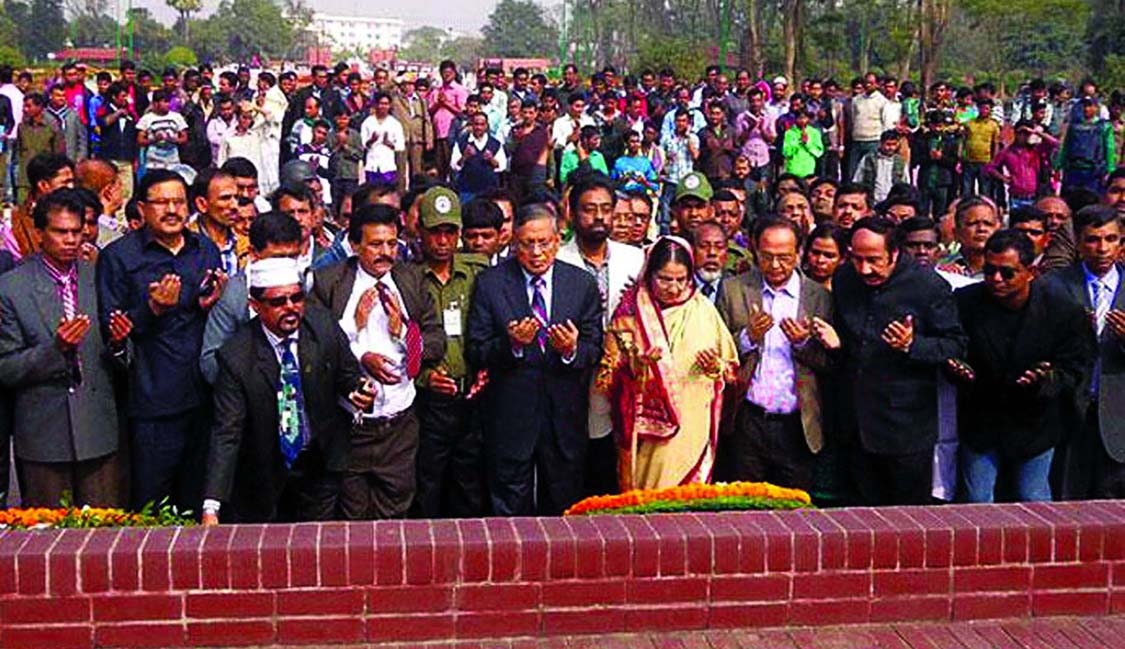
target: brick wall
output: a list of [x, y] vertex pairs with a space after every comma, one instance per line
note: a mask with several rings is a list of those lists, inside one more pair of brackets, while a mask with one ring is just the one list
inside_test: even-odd
[[437, 640], [691, 629], [1125, 613], [1125, 502], [1084, 503], [614, 517], [571, 519], [506, 519], [135, 530], [0, 532], [0, 647], [255, 645]]

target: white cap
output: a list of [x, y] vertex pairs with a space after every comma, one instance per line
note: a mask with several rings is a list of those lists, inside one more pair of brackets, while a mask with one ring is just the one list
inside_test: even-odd
[[773, 78], [772, 85], [776, 85], [781, 84], [787, 86], [789, 85], [786, 77], [782, 75]]
[[300, 285], [301, 279], [296, 260], [288, 257], [277, 257], [255, 261], [248, 267], [249, 287], [254, 288], [268, 288], [281, 286]]

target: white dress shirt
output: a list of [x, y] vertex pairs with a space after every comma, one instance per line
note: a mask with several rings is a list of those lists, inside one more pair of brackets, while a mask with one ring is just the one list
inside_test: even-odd
[[[774, 324], [764, 335], [760, 349], [760, 358], [747, 391], [746, 399], [773, 414], [789, 414], [797, 411], [798, 401], [796, 389], [796, 370], [790, 341], [779, 325], [783, 319], [795, 319], [798, 315], [800, 290], [800, 278], [794, 271], [786, 284], [776, 290], [763, 280], [761, 289], [762, 301], [762, 310], [773, 318]], [[749, 338], [748, 331], [744, 328], [739, 337], [740, 352], [744, 353], [760, 347]]]

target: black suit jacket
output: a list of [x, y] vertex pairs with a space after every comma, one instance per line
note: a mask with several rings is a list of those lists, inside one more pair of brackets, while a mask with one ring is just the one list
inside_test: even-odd
[[[975, 379], [971, 382], [958, 381], [958, 418], [961, 442], [977, 452], [998, 451], [1005, 457], [1022, 460], [1035, 456], [1055, 446], [1067, 431], [1079, 426], [1068, 403], [1081, 383], [1093, 352], [1087, 333], [1090, 327], [1082, 309], [1049, 283], [1035, 281], [1022, 314], [1010, 314], [990, 296], [983, 284], [968, 285], [955, 293], [962, 324], [968, 337], [966, 361], [974, 369]], [[1027, 370], [1032, 369], [1041, 362], [1049, 362], [1054, 371], [1034, 386], [1020, 386], [1015, 381]], [[1014, 330], [1000, 326], [1001, 318], [1019, 318]]]
[[[1107, 324], [1099, 338], [1089, 324], [1084, 331], [1088, 344], [1095, 346], [1097, 359], [1100, 363], [1100, 375], [1097, 399], [1099, 433], [1106, 452], [1117, 462], [1125, 462], [1125, 401], [1121, 395], [1125, 393], [1125, 341], [1116, 337]], [[1073, 304], [1078, 305], [1083, 311], [1091, 314], [1093, 310], [1086, 287], [1084, 266], [1079, 262], [1045, 276], [1043, 280], [1056, 283]], [[1090, 404], [1091, 380], [1092, 372], [1087, 372], [1086, 379], [1076, 394], [1074, 407], [1084, 420]], [[1111, 308], [1117, 310], [1125, 310], [1125, 266], [1118, 264], [1117, 268], [1121, 278], [1117, 292], [1113, 298]]]
[[567, 459], [579, 458], [585, 447], [590, 375], [599, 361], [602, 347], [602, 318], [599, 293], [594, 278], [583, 270], [563, 262], [555, 262], [553, 271], [550, 324], [572, 321], [580, 332], [576, 357], [568, 365], [549, 345], [545, 354], [534, 344], [527, 346], [520, 358], [515, 357], [507, 330], [508, 322], [532, 316], [525, 278], [517, 259], [512, 258], [478, 275], [471, 303], [466, 350], [470, 365], [487, 369], [489, 373], [488, 402], [491, 414], [486, 425], [487, 447], [494, 460], [525, 461], [530, 458], [539, 435], [552, 435]]
[[[842, 383], [844, 392], [840, 401], [840, 424], [845, 435], [857, 434], [862, 448], [866, 452], [891, 455], [917, 453], [932, 449], [937, 439], [937, 371], [948, 359], [961, 357], [965, 347], [965, 338], [949, 285], [933, 271], [919, 266], [905, 255], [899, 255], [895, 269], [883, 284], [875, 288], [865, 285], [851, 264], [842, 265], [833, 278], [834, 325], [841, 339]], [[880, 336], [889, 323], [911, 314], [914, 324], [914, 342], [907, 353], [894, 350]]]
[[[390, 274], [399, 292], [410, 319], [419, 325], [423, 340], [422, 368], [434, 367], [445, 357], [446, 339], [441, 320], [438, 315], [432, 297], [426, 287], [422, 270], [417, 265], [400, 262], [393, 266]], [[331, 265], [314, 272], [312, 299], [314, 303], [330, 311], [337, 320], [341, 319], [354, 287], [359, 258], [353, 256], [343, 262]]]
[[[280, 449], [277, 391], [279, 387], [280, 365], [258, 319], [254, 318], [228, 341], [218, 352], [219, 371], [214, 393], [215, 410], [204, 495], [224, 503], [224, 518], [234, 522], [268, 522], [275, 518], [279, 500], [288, 475]], [[312, 457], [317, 459], [308, 470], [338, 472], [346, 469], [350, 455], [350, 417], [338, 401], [358, 387], [360, 376], [359, 366], [350, 350], [346, 336], [329, 314], [311, 305], [306, 311], [299, 330], [297, 352], [306, 411], [310, 427]]]

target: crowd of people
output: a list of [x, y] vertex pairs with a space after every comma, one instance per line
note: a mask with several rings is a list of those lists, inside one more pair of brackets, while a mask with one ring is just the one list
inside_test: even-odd
[[1120, 291], [1125, 221], [1125, 97], [1036, 79], [1005, 99], [988, 83], [959, 88], [867, 74], [844, 86], [831, 79], [763, 80], [711, 66], [700, 80], [679, 78], [671, 68], [620, 77], [610, 66], [584, 80], [570, 64], [557, 81], [525, 70], [477, 70], [467, 88], [455, 63], [442, 61], [435, 78], [314, 65], [306, 82], [293, 71], [166, 69], [158, 80], [126, 60], [116, 75], [69, 63], [41, 83], [0, 65], [0, 193], [13, 202], [0, 229], [0, 491], [7, 485], [10, 448], [23, 506], [84, 504], [137, 507], [166, 499], [205, 523], [558, 514], [584, 496], [717, 480], [763, 481], [808, 490], [824, 505], [1125, 497], [1125, 417], [1115, 390], [1125, 382], [1125, 292]]

